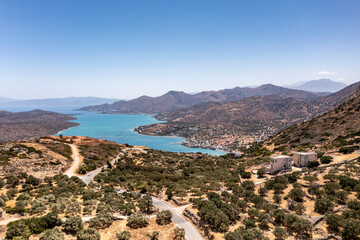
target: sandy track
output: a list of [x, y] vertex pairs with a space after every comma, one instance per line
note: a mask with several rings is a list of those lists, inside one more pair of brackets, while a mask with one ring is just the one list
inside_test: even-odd
[[64, 174], [70, 177], [75, 176], [76, 176], [76, 171], [78, 168], [81, 162], [79, 151], [76, 145], [72, 144], [70, 144], [70, 146], [72, 150], [72, 157], [74, 161], [73, 162], [71, 166]]

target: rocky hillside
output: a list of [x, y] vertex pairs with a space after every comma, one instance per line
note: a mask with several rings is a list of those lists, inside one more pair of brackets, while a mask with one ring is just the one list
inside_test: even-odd
[[236, 88], [217, 91], [206, 91], [195, 94], [188, 94], [183, 92], [171, 91], [159, 97], [152, 97], [144, 96], [128, 101], [119, 101], [112, 104], [107, 104], [91, 106], [79, 109], [86, 111], [96, 111], [108, 113], [142, 114], [140, 113], [153, 114], [164, 113], [193, 106], [200, 103], [207, 102], [226, 102], [235, 101], [254, 96], [260, 96], [277, 95], [280, 97], [287, 98], [291, 97], [297, 99], [316, 99], [320, 96], [326, 95], [326, 93], [312, 93], [304, 91], [284, 88], [269, 84], [265, 84], [256, 88], [247, 88], [249, 87], [242, 88], [238, 87]]
[[65, 129], [71, 127], [78, 125], [77, 123], [69, 122], [67, 121], [75, 119], [68, 115], [53, 112], [38, 110], [32, 110], [34, 111], [25, 112], [13, 113], [5, 111], [0, 111], [0, 141], [10, 141], [37, 137], [50, 135], [55, 134], [60, 131]]
[[279, 96], [272, 96], [250, 97], [235, 102], [217, 103], [203, 103], [184, 109], [157, 115], [156, 118], [167, 121], [166, 123], [157, 124], [141, 127], [137, 129], [141, 134], [162, 135], [179, 135], [189, 139], [193, 139], [195, 144], [188, 144], [195, 146], [201, 146], [210, 142], [212, 146], [224, 145], [233, 148], [237, 148], [240, 144], [257, 140], [262, 140], [269, 136], [274, 134], [283, 129], [297, 123], [305, 121], [322, 114], [345, 102], [350, 99], [360, 86], [360, 83], [356, 83], [338, 92], [328, 96], [312, 100], [301, 100], [293, 98], [283, 98]]
[[330, 148], [339, 147], [356, 144], [360, 142], [360, 89], [357, 89], [351, 96], [349, 100], [343, 103], [334, 109], [317, 118], [298, 124], [284, 130], [270, 140], [271, 143], [273, 143], [277, 146], [290, 146], [290, 148], [305, 147], [309, 147], [313, 146]]

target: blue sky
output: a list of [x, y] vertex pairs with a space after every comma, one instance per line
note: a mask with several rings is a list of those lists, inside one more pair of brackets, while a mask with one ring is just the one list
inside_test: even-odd
[[113, 97], [125, 99], [133, 98], [144, 94], [152, 96], [160, 95], [170, 90], [179, 90], [193, 92], [271, 83], [283, 85], [301, 81], [323, 78], [327, 78], [348, 83], [360, 81], [360, 0], [304, 0], [300, 1], [282, 0], [213, 1], [209, 0], [166, 0], [162, 1], [150, 0], [113, 1], [75, 0], [6, 0], [0, 0], [0, 96], [15, 98], [36, 98], [78, 96], [90, 96]]

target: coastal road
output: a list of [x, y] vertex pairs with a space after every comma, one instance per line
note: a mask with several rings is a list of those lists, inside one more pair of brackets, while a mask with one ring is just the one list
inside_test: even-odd
[[[175, 224], [179, 227], [185, 229], [185, 240], [202, 240], [203, 238], [194, 226], [182, 215], [180, 211], [165, 201], [154, 197], [151, 198], [155, 207], [161, 210], [168, 210], [172, 213], [173, 217], [172, 219]], [[74, 162], [70, 168], [65, 174], [70, 177], [75, 175], [75, 171], [80, 163], [80, 157], [78, 149], [75, 145], [71, 145], [72, 150], [73, 152]], [[89, 184], [97, 174], [101, 172], [102, 168], [99, 168], [89, 173], [85, 176], [79, 177], [87, 184]], [[110, 163], [113, 164], [125, 153], [122, 152]], [[116, 192], [121, 193], [125, 191], [118, 189]], [[108, 166], [104, 166], [105, 168]], [[140, 149], [143, 151], [145, 150]]]

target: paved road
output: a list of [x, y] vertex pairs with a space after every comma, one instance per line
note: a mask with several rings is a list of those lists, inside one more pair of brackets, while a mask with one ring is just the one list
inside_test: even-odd
[[[169, 210], [172, 214], [173, 215], [172, 220], [179, 228], [184, 228], [185, 230], [185, 239], [188, 240], [201, 240], [203, 239], [199, 232], [197, 230], [180, 212], [184, 209], [182, 208], [178, 209], [174, 207], [167, 202], [154, 197], [152, 197], [153, 204], [157, 209], [162, 210]], [[116, 189], [116, 190], [119, 194], [125, 192], [124, 190]]]
[[71, 150], [72, 148], [73, 158], [74, 161], [71, 166], [64, 174], [70, 177], [75, 176], [76, 171], [80, 163], [80, 157], [78, 149], [76, 145], [72, 144], [70, 144]]
[[[84, 176], [78, 177], [81, 179], [87, 184], [89, 184], [95, 176], [101, 172], [102, 168], [99, 168], [93, 171], [88, 173]], [[121, 152], [111, 163], [112, 165], [123, 155], [125, 154]], [[107, 166], [104, 166], [104, 168], [107, 168]]]
[[194, 226], [180, 213], [172, 206], [167, 202], [153, 197], [152, 198], [154, 206], [161, 210], [168, 210], [172, 213], [173, 217], [172, 219], [175, 224], [180, 228], [184, 228], [185, 230], [185, 236], [186, 240], [199, 240], [203, 239], [202, 237]]
[[[202, 237], [194, 226], [182, 215], [180, 211], [175, 208], [167, 202], [154, 197], [152, 197], [153, 203], [155, 207], [161, 210], [168, 210], [172, 213], [173, 217], [172, 219], [175, 224], [179, 227], [185, 229], [185, 236], [186, 240], [202, 240]], [[80, 163], [80, 160], [78, 148], [74, 145], [70, 145], [72, 149], [74, 158], [74, 162], [70, 168], [65, 174], [70, 177], [75, 175], [75, 171]], [[89, 173], [85, 176], [79, 177], [88, 185], [96, 175], [101, 172], [102, 168], [99, 168]], [[122, 151], [110, 164], [114, 164], [124, 153]], [[125, 191], [119, 189], [117, 192], [121, 193]], [[143, 151], [145, 150], [139, 149]], [[108, 166], [104, 166], [105, 168]]]

